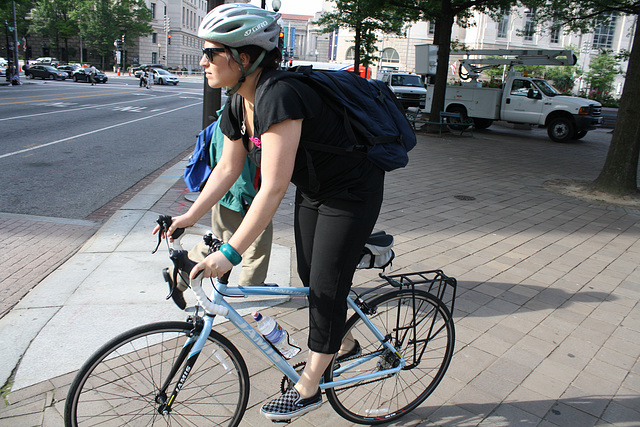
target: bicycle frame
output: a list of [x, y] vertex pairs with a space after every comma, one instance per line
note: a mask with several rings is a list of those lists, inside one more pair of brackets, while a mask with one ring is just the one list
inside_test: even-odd
[[[294, 383], [298, 381], [299, 375], [280, 353], [225, 300], [224, 296], [235, 297], [243, 297], [253, 295], [267, 296], [284, 295], [299, 295], [306, 296], [310, 293], [307, 287], [247, 287], [235, 286], [231, 287], [217, 281], [210, 299], [213, 303], [224, 308], [228, 312], [224, 316], [239, 330], [284, 374]], [[179, 380], [166, 404], [161, 405], [160, 411], [168, 413], [176, 397], [189, 375], [213, 327], [213, 322], [215, 315], [207, 313], [203, 317], [202, 328], [198, 334], [190, 337], [184, 345], [181, 354], [177, 360], [160, 392], [162, 397], [186, 358], [186, 362]], [[353, 377], [348, 379], [320, 383], [320, 389], [339, 387], [361, 381], [367, 381], [397, 373], [405, 367], [406, 363], [400, 354], [389, 341], [375, 326], [349, 295], [346, 302], [362, 319], [368, 328], [381, 343], [385, 349], [398, 357], [399, 362], [396, 367]], [[384, 350], [379, 351], [356, 359], [336, 370], [334, 374], [338, 375], [380, 355]]]

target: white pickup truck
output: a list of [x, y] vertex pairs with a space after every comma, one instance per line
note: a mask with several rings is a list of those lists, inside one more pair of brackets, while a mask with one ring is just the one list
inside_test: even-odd
[[[501, 88], [478, 87], [478, 82], [464, 83], [460, 86], [447, 86], [444, 110], [448, 112], [458, 112], [462, 118], [472, 118], [477, 129], [489, 128], [494, 120], [501, 120], [512, 123], [540, 125], [547, 128], [548, 135], [553, 141], [562, 142], [579, 139], [585, 136], [586, 132], [602, 125], [601, 104], [595, 101], [583, 98], [562, 95], [543, 79], [517, 76], [512, 73]], [[433, 94], [433, 86], [429, 85], [427, 89], [427, 110], [431, 106]]]
[[400, 72], [385, 72], [381, 74], [380, 79], [388, 85], [399, 101], [404, 108], [413, 107], [424, 109], [426, 100], [427, 92], [420, 76], [416, 74]]

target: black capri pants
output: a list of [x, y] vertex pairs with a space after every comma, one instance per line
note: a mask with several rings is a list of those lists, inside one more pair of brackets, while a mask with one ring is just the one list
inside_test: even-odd
[[321, 202], [311, 202], [297, 191], [296, 196], [294, 225], [296, 242], [298, 273], [304, 285], [309, 287], [309, 331], [308, 348], [315, 352], [334, 355], [340, 348], [345, 328], [347, 309], [346, 299], [352, 284], [352, 280], [364, 246], [376, 223], [383, 198], [384, 172], [375, 167], [366, 189], [358, 189], [357, 195], [353, 193], [325, 200]]

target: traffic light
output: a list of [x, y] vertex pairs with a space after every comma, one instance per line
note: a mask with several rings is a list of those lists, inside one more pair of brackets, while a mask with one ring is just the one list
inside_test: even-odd
[[171, 34], [169, 34], [167, 35], [168, 41], [169, 46], [171, 43], [171, 36], [172, 38]]
[[284, 40], [285, 34], [282, 28], [281, 27], [279, 34], [279, 39], [278, 46], [282, 51], [284, 57]]

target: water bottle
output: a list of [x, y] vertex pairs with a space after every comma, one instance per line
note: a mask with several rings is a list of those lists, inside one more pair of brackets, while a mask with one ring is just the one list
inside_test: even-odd
[[281, 353], [284, 358], [289, 359], [293, 357], [299, 353], [301, 349], [289, 335], [287, 331], [282, 328], [273, 318], [263, 316], [258, 312], [253, 312], [251, 316], [256, 320], [258, 329], [263, 336]]

